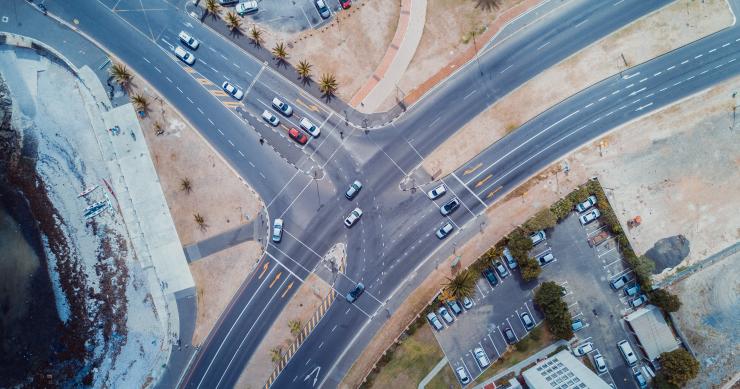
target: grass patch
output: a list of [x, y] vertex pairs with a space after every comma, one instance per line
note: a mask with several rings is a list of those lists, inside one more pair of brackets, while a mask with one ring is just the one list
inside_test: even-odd
[[440, 370], [438, 374], [426, 385], [426, 389], [448, 389], [452, 387], [458, 387], [459, 385], [457, 378], [454, 372], [448, 362], [444, 368]]
[[530, 332], [528, 336], [524, 338], [513, 347], [509, 347], [507, 351], [475, 380], [472, 385], [475, 386], [494, 376], [502, 371], [511, 367], [525, 359], [535, 352], [553, 343], [554, 339], [545, 326], [541, 325]]

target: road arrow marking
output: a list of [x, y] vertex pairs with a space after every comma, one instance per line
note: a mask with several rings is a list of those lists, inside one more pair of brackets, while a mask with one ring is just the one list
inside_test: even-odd
[[305, 103], [299, 98], [297, 98], [296, 101], [297, 104], [301, 105], [314, 112], [319, 112], [319, 108], [315, 105], [309, 105]]
[[498, 187], [489, 193], [486, 197], [487, 199], [493, 197], [494, 194], [498, 192], [498, 191], [502, 189], [502, 186], [500, 186]]
[[275, 277], [271, 283], [270, 284], [268, 288], [272, 288], [275, 283], [279, 280], [282, 274], [282, 272], [279, 272]]
[[285, 296], [292, 287], [294, 283], [293, 280], [287, 287], [281, 296], [281, 298], [284, 298]]
[[263, 266], [263, 270], [258, 277], [258, 279], [261, 279], [262, 277], [268, 269], [269, 265], [269, 262], [265, 262], [265, 264]]
[[492, 178], [492, 174], [490, 174], [484, 178], [476, 183], [475, 188], [477, 188], [481, 186], [487, 181], [491, 178]]
[[475, 166], [471, 168], [465, 170], [463, 174], [463, 175], [467, 175], [474, 172], [475, 171], [483, 165], [482, 163], [483, 162], [479, 163]]
[[313, 379], [312, 387], [315, 387], [319, 374], [320, 370], [320, 366], [316, 366], [304, 379], [304, 382], [309, 380], [309, 379], [315, 372], [315, 376]]

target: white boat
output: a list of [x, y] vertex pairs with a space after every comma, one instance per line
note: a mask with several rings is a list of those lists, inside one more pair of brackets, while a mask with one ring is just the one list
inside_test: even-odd
[[84, 197], [86, 196], [95, 190], [99, 187], [98, 185], [94, 185], [94, 186], [89, 187], [84, 190], [80, 193], [78, 194], [78, 198], [80, 197]]

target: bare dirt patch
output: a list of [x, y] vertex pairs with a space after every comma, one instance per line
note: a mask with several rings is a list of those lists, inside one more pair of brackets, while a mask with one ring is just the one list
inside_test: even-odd
[[708, 0], [704, 2], [679, 0], [621, 29], [535, 77], [466, 124], [429, 156], [422, 164], [427, 172], [441, 171], [447, 174], [479, 153], [506, 134], [558, 102], [603, 79], [627, 68], [621, 57], [622, 53], [629, 67], [641, 63], [731, 25], [734, 18], [725, 0]]
[[200, 345], [211, 331], [221, 314], [258, 261], [262, 253], [261, 245], [257, 242], [248, 241], [190, 263], [190, 269], [197, 288], [197, 319], [192, 341], [192, 345]]
[[290, 300], [272, 325], [249, 361], [236, 384], [236, 388], [259, 388], [263, 387], [272, 373], [275, 365], [271, 359], [271, 350], [279, 346], [284, 350], [291, 345], [294, 339], [288, 324], [292, 320], [298, 320], [304, 325], [309, 321], [331, 289], [329, 285], [316, 275], [311, 273]]
[[[243, 182], [198, 133], [168, 104], [159, 98], [154, 89], [139, 77], [136, 77], [131, 95], [141, 94], [147, 96], [150, 103], [150, 109], [146, 117], [140, 121], [166, 199], [181, 242], [185, 246], [230, 229], [254, 219], [263, 205], [257, 194]], [[200, 229], [194, 218], [194, 214], [200, 214], [205, 220], [207, 226], [205, 230]], [[181, 188], [183, 179], [188, 179], [192, 189], [189, 193]], [[218, 201], [214, 201], [212, 188], [219, 188]], [[163, 131], [162, 135], [156, 135], [158, 127]]]

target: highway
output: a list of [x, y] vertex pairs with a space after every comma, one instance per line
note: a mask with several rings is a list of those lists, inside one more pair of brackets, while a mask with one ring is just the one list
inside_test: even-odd
[[[359, 113], [340, 114], [267, 66], [187, 15], [181, 2], [151, 1], [152, 13], [116, 12], [118, 1], [104, 0], [92, 3], [46, 2], [50, 13], [66, 21], [76, 20], [78, 29], [138, 72], [176, 107], [264, 199], [271, 218], [286, 218], [286, 231], [282, 243], [269, 246], [257, 269], [267, 269], [250, 276], [195, 359], [181, 386], [206, 388], [232, 387], [264, 334], [309, 272], [331, 275], [321, 257], [336, 242], [347, 242], [349, 263], [345, 272], [336, 274], [335, 290], [342, 296], [358, 281], [367, 285], [366, 293], [352, 306], [339, 297], [273, 385], [277, 387], [336, 387], [358, 355], [404, 299], [442, 259], [450, 256], [455, 247], [476, 233], [486, 207], [558, 158], [618, 126], [738, 74], [740, 33], [733, 27], [607, 79], [550, 108], [441, 180], [464, 204], [448, 218], [457, 227], [454, 235], [441, 242], [432, 234], [444, 221], [436, 204], [422, 193], [433, 186], [429, 179], [414, 173], [421, 160], [470, 119], [540, 72], [622, 26], [669, 2], [629, 0], [608, 4], [571, 0], [543, 19], [482, 53], [479, 59], [453, 75], [387, 127], [363, 132]], [[178, 31], [185, 29], [202, 41], [192, 68], [176, 60], [171, 53]], [[272, 127], [258, 117], [276, 95], [282, 97], [296, 110], [292, 118], [280, 117], [284, 126]], [[302, 148], [286, 137], [287, 127], [296, 127], [301, 117], [321, 126], [321, 135]], [[224, 79], [238, 86], [247, 93], [241, 103], [219, 91]], [[359, 223], [349, 230], [340, 222], [355, 205], [366, 211]], [[361, 178], [365, 187], [351, 203], [342, 196], [348, 183]]]

